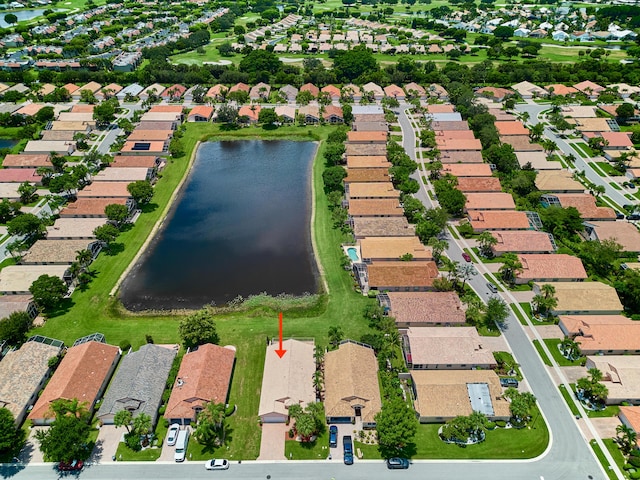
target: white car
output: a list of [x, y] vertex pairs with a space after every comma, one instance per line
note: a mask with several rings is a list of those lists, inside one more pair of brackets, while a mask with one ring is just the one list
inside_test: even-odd
[[167, 445], [169, 446], [173, 446], [176, 444], [178, 433], [180, 429], [180, 425], [178, 424], [172, 424], [169, 428], [167, 438]]
[[211, 459], [205, 463], [205, 468], [208, 470], [225, 470], [229, 468], [229, 464], [228, 460], [224, 459]]

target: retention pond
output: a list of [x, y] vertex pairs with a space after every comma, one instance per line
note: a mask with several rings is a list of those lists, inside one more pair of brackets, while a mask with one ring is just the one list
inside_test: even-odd
[[199, 308], [207, 304], [224, 305], [240, 295], [244, 297], [265, 292], [272, 295], [315, 293], [317, 289], [317, 268], [312, 248], [310, 228], [311, 212], [311, 168], [316, 146], [313, 142], [275, 141], [227, 141], [201, 143], [189, 176], [156, 237], [122, 284], [121, 299], [126, 308], [134, 311], [164, 309]]

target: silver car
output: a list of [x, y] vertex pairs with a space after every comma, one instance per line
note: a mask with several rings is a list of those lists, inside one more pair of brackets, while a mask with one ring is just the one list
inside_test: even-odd
[[172, 424], [169, 428], [167, 436], [167, 445], [169, 446], [173, 446], [176, 444], [178, 433], [180, 429], [180, 425], [178, 424]]

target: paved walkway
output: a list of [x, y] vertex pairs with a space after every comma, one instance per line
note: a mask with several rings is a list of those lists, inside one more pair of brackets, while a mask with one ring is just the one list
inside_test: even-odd
[[263, 423], [262, 428], [260, 452], [258, 460], [285, 460], [285, 436], [290, 427], [283, 423]]
[[116, 453], [119, 443], [123, 440], [123, 436], [126, 431], [123, 427], [117, 428], [113, 425], [103, 425], [99, 431], [95, 446], [90, 457], [89, 461], [93, 463], [109, 463], [113, 462], [113, 457]]
[[35, 433], [39, 430], [43, 430], [49, 427], [32, 427], [29, 431], [29, 435], [26, 442], [25, 447], [21, 451], [18, 458], [19, 458], [21, 462], [26, 463], [32, 462], [37, 463], [45, 462], [44, 461], [43, 455], [39, 448], [39, 444], [35, 437]]

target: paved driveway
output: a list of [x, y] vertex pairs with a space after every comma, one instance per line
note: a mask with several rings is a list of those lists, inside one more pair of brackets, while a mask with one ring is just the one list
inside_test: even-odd
[[49, 427], [32, 427], [29, 431], [29, 435], [26, 442], [25, 447], [21, 451], [19, 455], [20, 461], [24, 463], [40, 463], [44, 461], [43, 456], [39, 448], [39, 443], [35, 438], [35, 434], [37, 431], [46, 429]]
[[102, 463], [113, 462], [113, 457], [116, 453], [119, 443], [123, 440], [123, 436], [126, 432], [126, 429], [122, 428], [117, 428], [113, 425], [104, 425], [100, 428], [96, 444], [91, 455], [89, 461], [93, 463]]
[[262, 430], [260, 452], [258, 460], [285, 460], [284, 446], [285, 440], [285, 436], [290, 427], [283, 423], [264, 423], [262, 426]]
[[567, 379], [569, 383], [576, 383], [578, 379], [584, 377], [588, 375], [586, 367], [582, 366], [568, 366], [564, 367], [559, 367]]
[[597, 430], [599, 436], [603, 439], [612, 438], [616, 437], [616, 427], [622, 423], [617, 416], [612, 417], [591, 418], [591, 422]]

